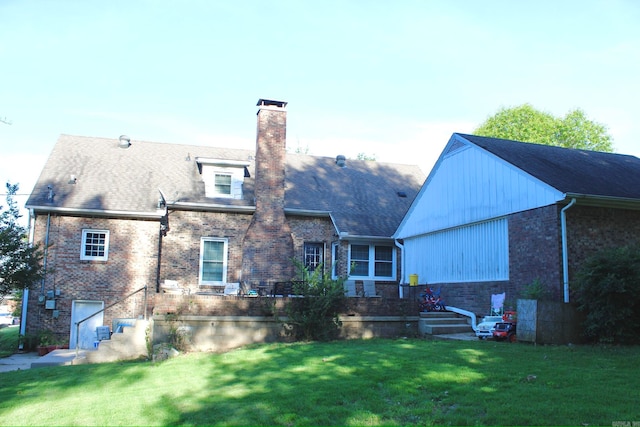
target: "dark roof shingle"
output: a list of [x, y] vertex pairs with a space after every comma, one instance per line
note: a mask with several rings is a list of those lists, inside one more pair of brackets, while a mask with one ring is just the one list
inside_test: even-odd
[[471, 135], [459, 134], [463, 138], [499, 157], [563, 193], [634, 199], [640, 199], [640, 159], [634, 156], [585, 150], [574, 149]]
[[[44, 167], [27, 203], [27, 207], [52, 207], [76, 210], [119, 211], [137, 214], [156, 212], [160, 189], [169, 203], [177, 202], [250, 207], [254, 206], [254, 151], [250, 150], [149, 142], [132, 140], [130, 148], [119, 148], [117, 139], [61, 135]], [[344, 168], [337, 167], [333, 158], [293, 154], [287, 154], [285, 207], [293, 210], [330, 212], [338, 229], [356, 235], [390, 237], [399, 224], [425, 179], [423, 172], [416, 166], [349, 160]], [[204, 185], [195, 161], [195, 157], [249, 161], [248, 171], [250, 176], [243, 185], [243, 199], [205, 198]], [[50, 184], [55, 194], [53, 203], [46, 200]], [[71, 174], [78, 178], [75, 184], [70, 183]], [[397, 192], [404, 192], [408, 197], [399, 197]]]

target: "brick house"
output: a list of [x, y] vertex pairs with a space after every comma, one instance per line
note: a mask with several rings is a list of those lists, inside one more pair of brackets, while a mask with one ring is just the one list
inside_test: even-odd
[[536, 280], [545, 285], [555, 301], [571, 302], [571, 279], [584, 260], [601, 249], [640, 243], [640, 159], [633, 156], [571, 149], [454, 133], [439, 158], [394, 236], [403, 243], [404, 281], [411, 274], [418, 274], [419, 281], [441, 289], [446, 303], [478, 314], [488, 315], [492, 294], [506, 292], [506, 304], [514, 306], [524, 287]]
[[[241, 292], [274, 293], [277, 283], [295, 279], [293, 258], [311, 269], [321, 266], [330, 274], [375, 284], [377, 294], [397, 299], [400, 274], [400, 252], [392, 236], [424, 181], [425, 176], [417, 166], [413, 166], [286, 153], [286, 102], [263, 100], [258, 101], [256, 150], [147, 142], [122, 137], [115, 139], [60, 135], [27, 202], [32, 240], [45, 246], [45, 280], [26, 294], [22, 333], [50, 329], [82, 347], [89, 345], [96, 325], [111, 325], [115, 318], [126, 318], [157, 306], [165, 290], [214, 297], [236, 283]], [[136, 293], [91, 320], [76, 338], [75, 322], [132, 294]], [[138, 290], [146, 287], [148, 291], [146, 298]]]

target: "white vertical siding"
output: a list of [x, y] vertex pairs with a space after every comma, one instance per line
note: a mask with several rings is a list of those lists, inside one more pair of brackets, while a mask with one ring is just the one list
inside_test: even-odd
[[[429, 177], [407, 217], [396, 234], [397, 238], [404, 239], [435, 231], [499, 217], [512, 213], [552, 204], [563, 197], [561, 193], [510, 164], [467, 142], [463, 144], [453, 138], [461, 138], [454, 136]], [[448, 153], [447, 149], [455, 143], [457, 147]]]
[[509, 280], [508, 222], [506, 217], [494, 220], [444, 230], [412, 238], [406, 239], [404, 243], [405, 269], [405, 284], [410, 274], [418, 274], [421, 283], [428, 283]]

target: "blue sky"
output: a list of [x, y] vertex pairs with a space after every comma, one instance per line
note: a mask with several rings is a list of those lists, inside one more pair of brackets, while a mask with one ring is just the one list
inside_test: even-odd
[[355, 157], [359, 152], [377, 156], [377, 160], [421, 165], [426, 175], [453, 132], [470, 132], [500, 108], [526, 103], [560, 117], [576, 107], [584, 110], [589, 118], [608, 126], [617, 152], [640, 156], [640, 78], [640, 3], [633, 0], [495, 1], [460, 0], [336, 1], [273, 0], [245, 1], [128, 1], [0, 0], [0, 116], [13, 124], [0, 126], [0, 180], [20, 183], [21, 193], [29, 193], [60, 133], [115, 138], [124, 133], [134, 140], [254, 148], [257, 104], [259, 97], [288, 101], [288, 148], [308, 149], [310, 154]]

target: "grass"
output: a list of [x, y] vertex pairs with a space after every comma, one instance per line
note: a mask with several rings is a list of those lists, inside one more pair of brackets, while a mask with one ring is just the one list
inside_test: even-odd
[[0, 358], [9, 356], [15, 353], [18, 347], [19, 343], [19, 327], [2, 327], [0, 330]]
[[390, 340], [376, 339], [317, 343], [271, 344], [249, 347], [222, 354], [204, 353], [187, 354], [161, 363], [135, 362], [55, 367], [0, 373], [0, 425], [372, 425], [608, 425], [620, 421], [639, 422], [637, 385], [640, 374], [640, 347], [538, 346], [481, 341], [435, 341], [407, 339]]

